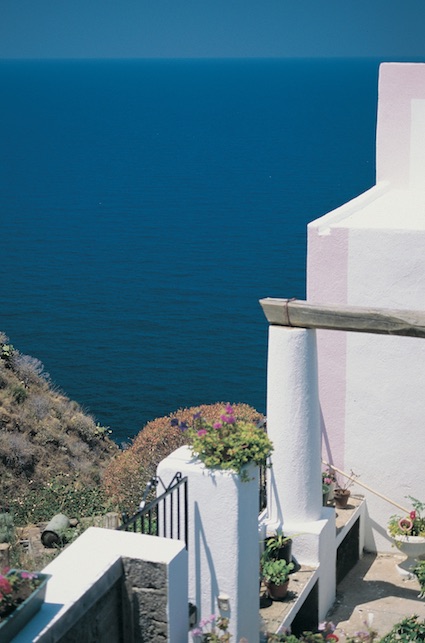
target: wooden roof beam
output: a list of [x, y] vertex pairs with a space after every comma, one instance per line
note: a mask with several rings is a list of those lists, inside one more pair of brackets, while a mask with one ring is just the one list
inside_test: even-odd
[[415, 337], [425, 338], [425, 311], [420, 311], [363, 307], [343, 305], [310, 304], [306, 301], [294, 299], [267, 298], [259, 300], [269, 324], [275, 325], [301, 328], [324, 329]]

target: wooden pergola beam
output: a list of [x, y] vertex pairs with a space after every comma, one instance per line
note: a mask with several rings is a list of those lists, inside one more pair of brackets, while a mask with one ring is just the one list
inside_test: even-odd
[[267, 298], [259, 300], [269, 324], [291, 327], [335, 330], [415, 337], [425, 338], [425, 311], [404, 310], [320, 304], [310, 304], [306, 301], [291, 299]]

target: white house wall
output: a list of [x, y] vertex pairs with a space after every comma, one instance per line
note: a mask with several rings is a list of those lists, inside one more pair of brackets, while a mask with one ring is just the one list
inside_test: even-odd
[[[309, 302], [425, 310], [425, 129], [425, 65], [386, 64], [381, 66], [379, 98], [377, 148], [377, 186], [349, 203], [310, 224], [308, 232], [308, 266], [307, 289]], [[318, 331], [319, 393], [323, 425], [323, 453], [325, 458], [346, 471], [354, 470], [363, 482], [407, 507], [411, 505], [405, 495], [425, 499], [424, 435], [425, 427], [425, 342], [419, 339], [324, 331]], [[396, 508], [367, 491], [369, 518], [366, 545], [367, 549], [388, 550], [391, 544], [385, 533], [389, 516], [398, 512]]]

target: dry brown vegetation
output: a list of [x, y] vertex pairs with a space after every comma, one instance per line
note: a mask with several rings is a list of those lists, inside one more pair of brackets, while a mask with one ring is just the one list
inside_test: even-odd
[[[0, 332], [0, 513], [3, 507], [10, 508], [14, 515], [16, 526], [50, 519], [55, 513], [62, 512], [79, 519], [113, 510], [130, 514], [137, 510], [147, 483], [155, 473], [159, 462], [180, 446], [187, 443], [187, 434], [171, 424], [171, 419], [176, 418], [181, 422], [191, 423], [194, 414], [199, 412], [208, 421], [215, 421], [220, 415], [227, 403], [219, 403], [181, 409], [167, 416], [153, 420], [144, 427], [126, 450], [121, 451], [109, 437], [107, 430], [98, 425], [79, 405], [52, 387], [40, 361], [20, 353], [9, 342], [8, 338]], [[264, 417], [247, 404], [233, 404], [237, 418], [255, 422]]]
[[25, 504], [29, 495], [35, 495], [39, 490], [52, 488], [60, 483], [77, 488], [98, 488], [101, 482], [104, 466], [118, 449], [105, 430], [95, 423], [94, 419], [85, 413], [80, 406], [52, 387], [40, 361], [20, 353], [10, 343], [4, 333], [0, 336], [0, 504], [18, 507]]
[[[141, 432], [137, 435], [128, 449], [116, 455], [108, 465], [104, 474], [104, 481], [106, 492], [114, 504], [119, 506], [128, 513], [133, 513], [137, 508], [141, 499], [147, 483], [151, 477], [155, 475], [157, 466], [161, 460], [167, 456], [180, 446], [187, 444], [187, 434], [176, 427], [171, 426], [171, 419], [176, 418], [181, 422], [191, 423], [194, 414], [199, 412], [208, 421], [212, 422], [219, 418], [227, 403], [216, 403], [181, 409], [167, 416], [156, 419], [148, 423]], [[255, 422], [265, 418], [253, 408], [245, 404], [232, 404], [238, 419]]]

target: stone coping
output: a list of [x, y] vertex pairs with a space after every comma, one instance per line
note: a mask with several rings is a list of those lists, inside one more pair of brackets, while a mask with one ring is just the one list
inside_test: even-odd
[[[365, 510], [366, 504], [365, 498], [361, 495], [356, 495], [352, 494], [349, 499], [347, 506], [345, 509], [335, 508], [336, 536], [336, 547], [339, 546], [357, 519], [363, 515]], [[330, 502], [327, 506], [333, 506]]]

